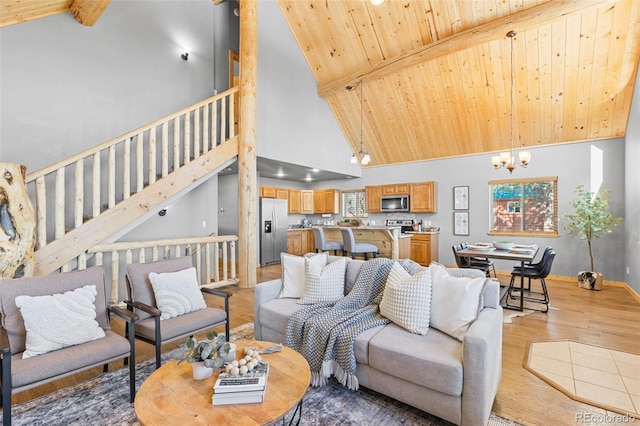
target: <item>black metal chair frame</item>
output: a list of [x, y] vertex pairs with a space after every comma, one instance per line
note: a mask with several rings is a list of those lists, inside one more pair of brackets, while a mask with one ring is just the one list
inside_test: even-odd
[[[524, 275], [529, 281], [529, 290], [523, 288], [523, 299], [532, 302], [540, 303], [545, 306], [542, 309], [530, 308], [531, 309], [547, 312], [549, 307], [549, 297], [545, 279], [549, 274], [556, 254], [552, 249], [548, 251], [546, 249], [541, 261], [533, 267], [525, 267], [524, 271]], [[511, 280], [507, 292], [507, 306], [509, 306], [508, 299], [516, 299], [520, 297], [520, 289], [514, 286], [515, 278], [521, 276], [521, 268], [514, 268], [511, 274]], [[530, 279], [538, 279], [541, 283], [542, 291], [538, 292], [530, 291]], [[517, 295], [512, 294], [518, 291]]]

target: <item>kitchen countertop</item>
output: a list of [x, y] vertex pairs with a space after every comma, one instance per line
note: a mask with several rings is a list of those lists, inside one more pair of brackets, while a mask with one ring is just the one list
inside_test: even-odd
[[440, 231], [407, 231], [406, 234], [439, 234]]

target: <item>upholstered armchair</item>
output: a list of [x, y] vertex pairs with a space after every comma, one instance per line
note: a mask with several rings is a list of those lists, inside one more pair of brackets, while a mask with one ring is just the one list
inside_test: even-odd
[[[155, 346], [156, 368], [161, 366], [161, 345], [188, 336], [203, 332], [224, 323], [227, 340], [229, 336], [229, 292], [199, 287], [191, 257], [180, 257], [171, 259], [147, 263], [129, 264], [126, 268], [126, 276], [128, 299], [126, 303], [128, 308], [138, 314], [140, 318], [136, 325], [136, 338]], [[201, 292], [224, 298], [224, 310], [216, 308], [207, 307], [202, 296]]]
[[[2, 387], [3, 425], [11, 425], [11, 395], [94, 367], [103, 366], [103, 371], [107, 371], [108, 363], [122, 359], [130, 359], [129, 370], [130, 403], [135, 399], [135, 347], [134, 342], [136, 314], [116, 306], [107, 306], [105, 294], [105, 279], [102, 267], [93, 267], [86, 270], [55, 274], [42, 277], [0, 280], [0, 313], [2, 320], [0, 331], [0, 344]], [[109, 313], [120, 316], [125, 322], [129, 339], [110, 330]]]

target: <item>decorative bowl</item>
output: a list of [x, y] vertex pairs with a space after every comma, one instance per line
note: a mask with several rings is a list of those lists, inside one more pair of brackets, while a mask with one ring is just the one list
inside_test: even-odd
[[493, 242], [493, 245], [496, 249], [501, 250], [510, 250], [514, 245], [514, 243], [513, 242], [505, 241], [496, 241], [498, 242]]

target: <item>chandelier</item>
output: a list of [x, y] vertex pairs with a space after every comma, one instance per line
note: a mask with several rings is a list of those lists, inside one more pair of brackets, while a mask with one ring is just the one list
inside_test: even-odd
[[526, 168], [531, 160], [531, 153], [528, 151], [520, 151], [518, 154], [518, 162], [516, 163], [513, 151], [514, 143], [514, 139], [513, 135], [514, 131], [513, 115], [514, 107], [514, 55], [513, 55], [515, 31], [511, 30], [505, 35], [510, 38], [510, 71], [511, 69], [510, 84], [510, 150], [491, 157], [494, 168], [497, 169], [504, 167], [512, 173], [516, 166], [518, 164]]
[[363, 96], [362, 92], [363, 88], [363, 82], [361, 81], [355, 86], [347, 86], [347, 90], [353, 91], [357, 86], [360, 86], [360, 150], [357, 154], [353, 153], [351, 160], [351, 164], [355, 164], [359, 163], [363, 166], [368, 165], [371, 160], [370, 156], [363, 148]]

